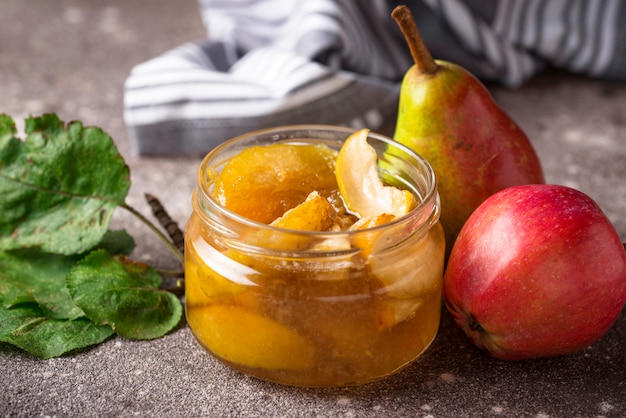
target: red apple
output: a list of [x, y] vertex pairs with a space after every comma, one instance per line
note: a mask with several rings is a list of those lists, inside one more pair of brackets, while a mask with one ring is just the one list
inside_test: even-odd
[[496, 358], [510, 360], [564, 355], [587, 347], [604, 335], [618, 317], [626, 302], [626, 251], [614, 227], [596, 203], [582, 192], [559, 185], [536, 184], [510, 187], [493, 195], [477, 208], [464, 225], [452, 249], [444, 279], [444, 296], [446, 305], [457, 323], [477, 346]]

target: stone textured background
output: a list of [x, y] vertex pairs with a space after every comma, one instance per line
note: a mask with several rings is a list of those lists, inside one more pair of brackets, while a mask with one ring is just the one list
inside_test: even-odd
[[[568, 357], [511, 363], [493, 360], [475, 350], [445, 314], [439, 336], [426, 355], [399, 374], [379, 383], [353, 388], [317, 390], [282, 387], [247, 378], [217, 363], [198, 346], [185, 325], [161, 340], [138, 342], [115, 338], [98, 347], [63, 358], [40, 361], [7, 345], [0, 344], [0, 414], [10, 416], [102, 417], [111, 416], [195, 417], [200, 416], [292, 416], [401, 417], [520, 416], [540, 418], [570, 416], [626, 416], [626, 314], [622, 314], [611, 331], [598, 344]], [[207, 37], [194, 0], [118, 0], [96, 1], [74, 0], [1, 0], [0, 7], [0, 110], [17, 119], [56, 111], [64, 121], [81, 120], [86, 125], [99, 125], [113, 137], [131, 169], [133, 184], [127, 202], [149, 215], [143, 193], [154, 193], [162, 199], [171, 214], [183, 226], [191, 210], [190, 199], [199, 158], [139, 158], [132, 153], [122, 118], [123, 82], [133, 66], [181, 44]], [[626, 241], [626, 89], [623, 85], [552, 72], [538, 77], [520, 89], [511, 91], [491, 86], [496, 99], [526, 131], [539, 153], [549, 182], [577, 187], [596, 200], [614, 223], [622, 239]], [[161, 267], [176, 266], [176, 261], [151, 233], [121, 210], [115, 213], [115, 226], [126, 227], [138, 241], [135, 257]]]

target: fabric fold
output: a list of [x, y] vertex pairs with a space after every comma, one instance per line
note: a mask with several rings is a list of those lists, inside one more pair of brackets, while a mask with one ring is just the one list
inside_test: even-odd
[[[369, 128], [387, 133], [395, 120], [399, 88], [403, 76], [412, 64], [407, 45], [391, 15], [391, 10], [401, 2], [388, 0], [200, 0], [200, 9], [209, 37], [203, 42], [185, 44], [134, 67], [125, 83], [124, 117], [135, 152], [141, 155], [204, 154], [223, 141], [253, 130], [289, 124], [330, 124]], [[550, 65], [577, 73], [626, 81], [625, 55], [618, 37], [622, 32], [618, 17], [625, 16], [623, 0], [599, 0], [592, 2], [573, 0], [520, 0], [516, 2], [497, 0], [411, 0], [402, 2], [411, 8], [427, 45], [435, 58], [455, 62], [482, 79], [515, 88]]]

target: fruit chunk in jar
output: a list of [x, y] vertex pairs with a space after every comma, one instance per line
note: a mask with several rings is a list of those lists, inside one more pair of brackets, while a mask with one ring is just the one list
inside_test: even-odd
[[[437, 223], [424, 234], [413, 234], [387, 249], [376, 241], [388, 237], [385, 224], [395, 216], [377, 216], [372, 221], [358, 219], [345, 205], [340, 196], [335, 176], [336, 151], [323, 145], [295, 143], [280, 144], [281, 151], [267, 150], [276, 145], [252, 147], [234, 157], [223, 169], [212, 173], [213, 197], [225, 207], [248, 218], [264, 211], [262, 222], [295, 230], [326, 229], [327, 235], [307, 236], [282, 229], [257, 231], [238, 237], [241, 242], [264, 248], [269, 251], [245, 251], [216, 235], [194, 213], [188, 224], [186, 234], [185, 268], [186, 306], [188, 323], [199, 342], [217, 358], [235, 368], [260, 378], [285, 384], [305, 386], [330, 386], [362, 383], [384, 377], [402, 368], [426, 349], [437, 333], [441, 308], [441, 285], [444, 239], [441, 227]], [[245, 183], [244, 178], [254, 175], [253, 167], [273, 167], [262, 176], [269, 191], [272, 183], [281, 185], [281, 196], [293, 196], [279, 203], [266, 201], [276, 194], [236, 190], [236, 198], [227, 194], [234, 191], [227, 182]], [[301, 182], [295, 177], [304, 173], [315, 173], [314, 177]], [[328, 212], [328, 206], [315, 201], [322, 196], [336, 212]], [[237, 172], [228, 168], [229, 164], [247, 168]], [[306, 216], [300, 224], [298, 216]], [[320, 249], [327, 252], [319, 256]]]

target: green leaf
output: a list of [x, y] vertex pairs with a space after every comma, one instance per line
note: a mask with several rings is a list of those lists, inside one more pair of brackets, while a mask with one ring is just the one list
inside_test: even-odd
[[152, 339], [161, 337], [178, 324], [182, 316], [182, 306], [177, 297], [170, 292], [159, 290], [162, 280], [156, 271], [147, 265], [135, 262], [123, 256], [112, 257], [106, 250], [96, 250], [79, 262], [72, 270], [66, 280], [69, 291], [75, 303], [85, 312], [86, 316], [96, 323], [110, 325], [118, 335], [131, 339]]
[[56, 115], [49, 114], [36, 118], [27, 118], [25, 125], [26, 139], [22, 141], [16, 137], [15, 124], [9, 116], [0, 115], [0, 215], [0, 250], [7, 250], [39, 246], [43, 251], [64, 254], [75, 254], [87, 251], [100, 241], [107, 229], [115, 208], [123, 204], [130, 185], [129, 170], [111, 138], [98, 127], [85, 127], [79, 122], [72, 122], [66, 126]]
[[4, 142], [7, 141], [16, 134], [17, 131], [13, 119], [9, 116], [5, 114], [0, 114], [0, 142]]
[[135, 247], [135, 241], [132, 236], [128, 234], [126, 230], [108, 230], [94, 249], [104, 249], [113, 254], [119, 254], [130, 255]]
[[26, 302], [34, 302], [39, 305], [44, 315], [51, 318], [64, 319], [74, 319], [85, 315], [81, 309], [76, 306], [66, 288], [65, 279], [78, 259], [77, 256], [66, 256], [44, 253], [35, 249], [0, 252], [0, 308], [7, 309]]
[[110, 326], [99, 326], [84, 317], [69, 320], [50, 318], [34, 303], [19, 304], [11, 309], [0, 309], [0, 341], [6, 342], [16, 346], [38, 357], [45, 359], [59, 356], [73, 350], [101, 343], [114, 333]]

